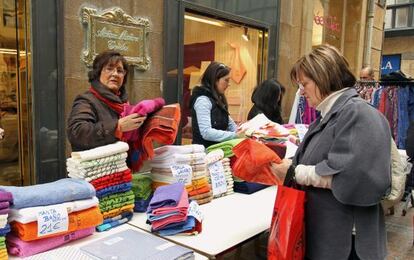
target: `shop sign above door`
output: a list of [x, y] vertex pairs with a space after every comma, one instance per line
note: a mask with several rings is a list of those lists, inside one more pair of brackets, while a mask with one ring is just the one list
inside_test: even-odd
[[85, 30], [85, 45], [82, 54], [82, 59], [88, 66], [92, 66], [93, 61], [97, 54], [108, 49], [120, 52], [125, 57], [129, 64], [135, 66], [141, 70], [148, 70], [150, 65], [151, 60], [148, 56], [147, 38], [149, 30], [149, 20], [144, 18], [134, 18], [128, 15], [120, 8], [116, 7], [99, 12], [95, 9], [87, 7], [81, 8], [81, 20]]

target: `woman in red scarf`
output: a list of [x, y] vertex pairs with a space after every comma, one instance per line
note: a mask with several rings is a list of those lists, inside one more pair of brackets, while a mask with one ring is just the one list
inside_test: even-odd
[[91, 149], [100, 146], [113, 143], [122, 138], [122, 133], [136, 129], [140, 127], [144, 121], [146, 117], [140, 117], [136, 112], [120, 119], [120, 115], [123, 111], [124, 105], [128, 103], [125, 86], [127, 79], [128, 69], [128, 65], [125, 59], [120, 53], [113, 51], [105, 51], [95, 57], [92, 70], [88, 73], [89, 81], [92, 84], [88, 91], [76, 97], [73, 104], [71, 113], [68, 120], [67, 134], [73, 151], [77, 151]]

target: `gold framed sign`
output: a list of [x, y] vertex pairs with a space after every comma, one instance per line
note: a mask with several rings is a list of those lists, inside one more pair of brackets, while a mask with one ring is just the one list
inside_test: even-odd
[[117, 51], [124, 55], [129, 64], [135, 66], [141, 70], [148, 70], [151, 62], [148, 53], [147, 39], [149, 30], [149, 20], [144, 18], [134, 18], [128, 15], [120, 8], [116, 7], [99, 12], [95, 9], [84, 6], [81, 10], [81, 21], [85, 28], [85, 46], [82, 52], [82, 59], [88, 66], [92, 66], [94, 58], [101, 52], [107, 50], [112, 50]]

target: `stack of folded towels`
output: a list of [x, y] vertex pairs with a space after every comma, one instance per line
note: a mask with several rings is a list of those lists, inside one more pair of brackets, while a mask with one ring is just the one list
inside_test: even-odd
[[[102, 215], [98, 207], [98, 203], [93, 186], [86, 181], [67, 178], [50, 183], [22, 187], [6, 186], [1, 186], [0, 190], [4, 190], [11, 193], [13, 197], [13, 204], [9, 213], [9, 220], [12, 231], [7, 236], [6, 242], [9, 254], [23, 257], [28, 256], [49, 250], [71, 241], [93, 234], [95, 226], [101, 224], [103, 220]], [[38, 229], [39, 221], [43, 220], [40, 213], [46, 210], [55, 210], [62, 213], [68, 217], [60, 216], [67, 219], [67, 228], [57, 229], [56, 232], [44, 233]]]
[[221, 164], [221, 166], [216, 168], [222, 169], [221, 170], [221, 171], [216, 173], [222, 175], [226, 182], [226, 190], [220, 191], [216, 191], [214, 185], [212, 185], [213, 193], [213, 197], [215, 198], [220, 197], [234, 193], [233, 188], [234, 182], [229, 158], [224, 158], [224, 153], [222, 149], [215, 149], [207, 154], [206, 157], [206, 161], [209, 173], [209, 182], [212, 183], [211, 177], [211, 173], [209, 167], [213, 164]]
[[135, 201], [134, 212], [146, 212], [150, 201], [152, 197], [152, 181], [151, 177], [147, 174], [133, 174], [132, 185], [132, 190], [135, 196]]
[[127, 153], [129, 148], [127, 143], [123, 142], [117, 142], [112, 144], [107, 145], [79, 152], [72, 152], [71, 157], [67, 159], [67, 169], [69, 177], [73, 178], [86, 180], [91, 183], [96, 190], [96, 195], [99, 200], [99, 207], [104, 218], [104, 222], [100, 225], [96, 227], [97, 231], [104, 231], [127, 222], [132, 218], [134, 205], [134, 194], [131, 189], [132, 185], [132, 174], [126, 163]]
[[[201, 222], [194, 216], [188, 213], [189, 207], [188, 193], [185, 189], [184, 184], [180, 183], [173, 183], [175, 184], [164, 185], [157, 188], [150, 202], [147, 212], [147, 223], [151, 224], [151, 231], [159, 234], [163, 236], [174, 235], [179, 233], [189, 235], [201, 233]], [[194, 200], [190, 203], [196, 203]]]
[[193, 144], [194, 145], [184, 145], [180, 146], [174, 145], [168, 145], [160, 147], [154, 150], [155, 154], [154, 158], [150, 162], [151, 167], [152, 167], [150, 175], [153, 181], [153, 190], [163, 185], [174, 183], [178, 180], [173, 176], [173, 172], [170, 166], [179, 165], [187, 165], [191, 167], [192, 174], [191, 179], [185, 183], [185, 187], [188, 193], [190, 199], [197, 201], [199, 205], [207, 203], [211, 201], [213, 197], [211, 191], [211, 187], [208, 182], [207, 167], [205, 160], [205, 146]]
[[5, 242], [6, 236], [10, 231], [10, 226], [8, 223], [8, 217], [10, 205], [12, 204], [12, 194], [9, 192], [2, 190], [0, 190], [0, 259], [8, 259], [8, 256]]

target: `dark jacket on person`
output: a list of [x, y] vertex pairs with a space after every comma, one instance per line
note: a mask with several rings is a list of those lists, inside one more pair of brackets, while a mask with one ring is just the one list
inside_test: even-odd
[[248, 114], [247, 120], [249, 120], [253, 118], [257, 115], [261, 113], [262, 113], [269, 119], [274, 122], [281, 124], [283, 124], [283, 120], [281, 116], [280, 110], [278, 111], [273, 111], [273, 113], [266, 113], [255, 104], [254, 103]]
[[[412, 121], [411, 123], [410, 121], [409, 127], [407, 131], [406, 146], [406, 153], [409, 158], [410, 158], [410, 162], [413, 163], [414, 161], [414, 121]], [[410, 174], [407, 176], [406, 189], [406, 191], [409, 186], [410, 188], [414, 187], [414, 167], [412, 167], [411, 170]]]
[[359, 97], [355, 89], [348, 89], [336, 100], [333, 106], [323, 119], [319, 117], [310, 127], [298, 149], [293, 160], [293, 165], [314, 165], [316, 174], [323, 176], [332, 176], [332, 182], [331, 189], [324, 189], [311, 186], [305, 186], [306, 196], [305, 212], [306, 238], [306, 258], [320, 260], [346, 260], [351, 252], [353, 227], [355, 227], [355, 248], [360, 259], [386, 259], [386, 236], [384, 215], [380, 202], [390, 185], [390, 158], [391, 150], [390, 143], [391, 135], [388, 123], [382, 114]]
[[[105, 103], [97, 98], [92, 92], [86, 90], [86, 92], [76, 97], [73, 103], [72, 110], [68, 119], [67, 128], [67, 134], [73, 151], [77, 151], [86, 150], [116, 142], [118, 140], [115, 136], [115, 131], [118, 123], [119, 115]], [[106, 87], [98, 82], [93, 82], [94, 89], [103, 97], [114, 103], [125, 103], [127, 100], [127, 96], [124, 87], [121, 87], [119, 96], [116, 95]]]
[[219, 142], [204, 140], [200, 132], [199, 126], [195, 109], [194, 110], [194, 105], [198, 97], [203, 96], [207, 96], [212, 103], [212, 107], [210, 115], [212, 128], [219, 130], [224, 130], [224, 131], [228, 129], [229, 121], [229, 114], [227, 108], [220, 105], [215, 101], [212, 94], [210, 90], [206, 88], [201, 86], [196, 86], [192, 91], [192, 95], [190, 99], [191, 114], [192, 120], [192, 144], [203, 144], [206, 148]]

